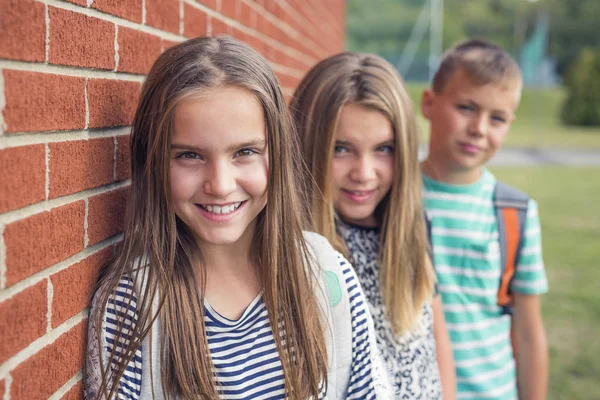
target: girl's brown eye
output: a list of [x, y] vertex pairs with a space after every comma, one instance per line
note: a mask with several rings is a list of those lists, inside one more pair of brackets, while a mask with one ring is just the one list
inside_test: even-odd
[[176, 158], [191, 159], [201, 159], [201, 158], [197, 153], [191, 152], [182, 152], [184, 153], [179, 153], [176, 157]]

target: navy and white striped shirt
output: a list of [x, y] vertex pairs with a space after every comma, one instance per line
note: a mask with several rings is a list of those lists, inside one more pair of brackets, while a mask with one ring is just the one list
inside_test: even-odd
[[[250, 304], [239, 319], [233, 320], [223, 317], [205, 301], [205, 324], [209, 348], [215, 370], [215, 382], [223, 399], [285, 399], [285, 394], [283, 370], [269, 321], [267, 309], [260, 293]], [[353, 268], [341, 254], [337, 253], [337, 259], [343, 272], [344, 281], [342, 286], [348, 293], [350, 301], [352, 326], [352, 360], [350, 382], [347, 393], [346, 399], [374, 399], [379, 378], [372, 363], [373, 353], [377, 351], [372, 333], [368, 328], [369, 315], [365, 298]], [[97, 363], [100, 357], [106, 358], [116, 345], [117, 356], [121, 347], [115, 340], [117, 325], [116, 315], [125, 319], [126, 326], [137, 319], [135, 289], [131, 280], [123, 278], [115, 295], [111, 297], [107, 305], [103, 323], [102, 354], [97, 350], [97, 341], [90, 340], [88, 351], [88, 367]], [[142, 365], [146, 360], [142, 359], [142, 350], [140, 346], [119, 382], [118, 399], [139, 399], [141, 394], [142, 378]], [[87, 383], [87, 393], [92, 393], [94, 384]], [[124, 308], [129, 301], [129, 309]], [[323, 400], [324, 395], [318, 397]]]

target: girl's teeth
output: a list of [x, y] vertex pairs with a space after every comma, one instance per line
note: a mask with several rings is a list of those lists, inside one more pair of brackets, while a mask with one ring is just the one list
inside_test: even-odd
[[207, 211], [216, 214], [227, 214], [232, 212], [236, 210], [241, 204], [241, 202], [237, 202], [230, 205], [222, 206], [215, 206], [207, 205], [203, 206]]

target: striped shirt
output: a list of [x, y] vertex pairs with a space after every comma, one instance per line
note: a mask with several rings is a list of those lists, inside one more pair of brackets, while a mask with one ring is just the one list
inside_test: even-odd
[[[215, 383], [222, 399], [285, 399], [283, 369], [270, 324], [267, 309], [260, 293], [250, 304], [239, 319], [233, 320], [223, 317], [205, 301], [205, 324], [209, 348], [215, 371]], [[374, 393], [378, 378], [371, 364], [373, 351], [377, 352], [374, 339], [368, 328], [369, 315], [365, 298], [353, 269], [341, 254], [336, 252], [337, 260], [342, 269], [345, 280], [341, 285], [349, 294], [352, 324], [352, 360], [350, 382], [347, 392], [347, 399], [375, 399]], [[125, 318], [126, 326], [137, 320], [136, 297], [133, 281], [123, 277], [115, 294], [110, 298], [105, 311], [102, 330], [104, 347], [102, 353], [98, 352], [96, 341], [90, 341], [88, 349], [88, 365], [96, 366], [100, 357], [106, 359], [116, 345], [117, 353], [121, 348], [120, 344], [115, 342], [117, 324], [116, 315]], [[143, 359], [141, 346], [118, 383], [118, 399], [140, 399], [142, 384], [142, 364], [147, 361]], [[129, 299], [133, 299], [126, 310]], [[112, 365], [116, 364], [116, 360], [111, 360]], [[325, 398], [322, 393], [320, 399]]]
[[[431, 232], [436, 272], [447, 326], [452, 344], [457, 376], [457, 394], [459, 399], [517, 399], [515, 363], [510, 338], [510, 316], [503, 314], [497, 302], [501, 271], [498, 227], [496, 222], [493, 194], [496, 178], [485, 168], [478, 182], [467, 185], [452, 185], [439, 182], [423, 176], [424, 190], [424, 204], [431, 222]], [[548, 287], [542, 257], [540, 227], [536, 201], [530, 200], [521, 251], [511, 288], [513, 292], [537, 296], [547, 291]]]

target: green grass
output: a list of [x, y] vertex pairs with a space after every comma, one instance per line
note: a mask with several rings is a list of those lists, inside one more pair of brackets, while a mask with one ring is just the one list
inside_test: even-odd
[[539, 204], [542, 228], [544, 257], [550, 288], [550, 292], [542, 297], [542, 310], [549, 343], [550, 359], [550, 371], [549, 400], [573, 399], [584, 400], [600, 400], [600, 214], [597, 209], [600, 202], [600, 168], [529, 167], [525, 168], [492, 168], [499, 179], [527, 191]]
[[[565, 93], [563, 89], [534, 89], [526, 88], [523, 93], [520, 105], [517, 111], [517, 117], [505, 141], [504, 146], [563, 148], [591, 148], [600, 149], [600, 127], [589, 128], [565, 126], [560, 123], [560, 112]], [[407, 88], [409, 93], [415, 104], [417, 118], [421, 129], [422, 140], [427, 142], [428, 132], [428, 122], [420, 115], [420, 102], [421, 94], [426, 85], [419, 83], [408, 83]]]

